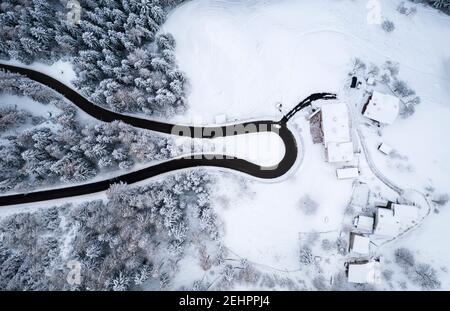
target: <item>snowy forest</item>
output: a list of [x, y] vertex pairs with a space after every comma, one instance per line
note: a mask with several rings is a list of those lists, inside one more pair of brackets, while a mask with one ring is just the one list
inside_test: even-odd
[[0, 191], [29, 191], [33, 189], [59, 183], [75, 183], [88, 180], [94, 177], [100, 172], [105, 172], [117, 170], [128, 170], [133, 167], [135, 163], [146, 163], [169, 158], [171, 154], [170, 140], [157, 134], [137, 129], [118, 121], [111, 123], [107, 123], [80, 121], [77, 109], [53, 91], [35, 82], [15, 74], [5, 73], [0, 73], [0, 89], [2, 94], [29, 97], [38, 103], [49, 106], [53, 105], [58, 108], [58, 114], [46, 117], [35, 117], [29, 111], [1, 102], [0, 111], [2, 117], [0, 121]]
[[450, 14], [450, 0], [409, 0], [416, 3], [423, 3], [428, 4], [439, 10], [440, 10], [448, 14]]
[[134, 1], [130, 0], [105, 0], [99, 1], [85, 0], [79, 1], [81, 8], [79, 21], [73, 21], [67, 18], [69, 1], [48, 0], [7, 0], [0, 3], [0, 24], [2, 28], [0, 35], [0, 59], [14, 59], [27, 64], [37, 61], [51, 63], [60, 59], [68, 59], [73, 63], [77, 78], [74, 83], [81, 92], [95, 102], [115, 111], [125, 112], [138, 112], [154, 116], [164, 117], [183, 112], [186, 107], [184, 89], [186, 78], [177, 68], [173, 51], [175, 43], [170, 34], [157, 34], [160, 25], [164, 22], [167, 12], [180, 1], [168, 0], [161, 1], [155, 0]]
[[[150, 289], [163, 289], [167, 287], [178, 270], [177, 264], [187, 247], [198, 246], [205, 241], [213, 241], [219, 234], [215, 215], [209, 201], [209, 186], [211, 177], [200, 171], [194, 171], [187, 173], [181, 173], [163, 180], [150, 183], [146, 186], [132, 188], [122, 184], [113, 185], [107, 192], [107, 199], [92, 201], [77, 205], [69, 204], [48, 208], [38, 213], [17, 214], [4, 218], [0, 223], [0, 290], [119, 290], [138, 289], [144, 286]], [[71, 260], [79, 261], [82, 276], [81, 283], [72, 285], [66, 280], [71, 267], [66, 264]], [[219, 264], [224, 258], [215, 258]]]

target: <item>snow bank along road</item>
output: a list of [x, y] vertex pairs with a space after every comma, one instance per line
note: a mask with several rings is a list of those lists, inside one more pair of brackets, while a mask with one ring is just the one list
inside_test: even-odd
[[135, 183], [157, 175], [181, 169], [200, 166], [209, 166], [227, 168], [242, 172], [259, 178], [270, 179], [282, 176], [294, 165], [298, 152], [297, 146], [294, 136], [287, 126], [289, 119], [297, 112], [310, 105], [313, 101], [321, 99], [327, 100], [336, 98], [336, 94], [324, 93], [314, 93], [302, 101], [296, 106], [279, 121], [263, 120], [233, 124], [224, 126], [208, 127], [199, 127], [170, 124], [121, 114], [105, 109], [96, 105], [65, 84], [49, 76], [34, 70], [0, 63], [0, 69], [23, 75], [54, 90], [62, 95], [88, 114], [101, 121], [108, 122], [119, 120], [132, 126], [168, 134], [198, 138], [215, 138], [225, 136], [240, 135], [258, 132], [273, 132], [280, 136], [285, 146], [285, 155], [277, 165], [269, 167], [263, 167], [243, 159], [233, 158], [219, 154], [205, 154], [193, 157], [183, 157], [170, 160], [136, 171], [102, 181], [55, 189], [19, 194], [0, 196], [0, 206], [35, 202], [88, 194], [107, 190], [111, 184], [122, 182], [129, 184]]

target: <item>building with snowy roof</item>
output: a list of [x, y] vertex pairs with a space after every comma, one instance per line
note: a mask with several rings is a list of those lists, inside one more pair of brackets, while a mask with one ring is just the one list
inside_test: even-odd
[[368, 118], [372, 120], [376, 121], [382, 124], [392, 124], [398, 116], [399, 112], [400, 102], [398, 98], [394, 96], [388, 94], [384, 94], [376, 91], [375, 90], [369, 98], [368, 102], [364, 105], [363, 110], [363, 115]]
[[354, 154], [353, 143], [351, 142], [342, 142], [340, 143], [330, 142], [326, 148], [327, 154], [327, 158], [328, 162], [346, 162], [350, 161], [354, 159]]
[[393, 211], [388, 208], [377, 208], [375, 222], [374, 234], [380, 237], [392, 237], [396, 236], [399, 232], [399, 227], [394, 217]]
[[329, 104], [323, 104], [321, 108], [322, 116], [322, 127], [324, 138], [324, 143], [326, 147], [330, 142], [338, 143], [339, 142], [346, 142], [350, 141], [349, 115], [347, 105], [344, 103], [331, 103]]
[[349, 252], [354, 253], [361, 255], [369, 255], [370, 247], [370, 238], [362, 235], [361, 234], [353, 233], [353, 231], [350, 235]]
[[379, 261], [367, 261], [369, 262], [357, 263], [349, 263], [348, 268], [348, 281], [352, 283], [365, 284], [379, 284], [381, 281], [381, 265]]
[[381, 143], [380, 145], [379, 143], [378, 150], [386, 155], [390, 155], [392, 153], [393, 149], [391, 146], [385, 143]]
[[330, 162], [344, 162], [351, 161], [354, 157], [353, 145], [351, 141], [349, 117], [348, 109], [346, 103], [333, 103], [331, 104], [324, 104], [321, 108], [321, 124], [323, 135], [323, 142], [326, 149], [327, 159]]
[[338, 179], [348, 179], [357, 178], [359, 175], [359, 171], [357, 167], [347, 167], [343, 168], [340, 168], [336, 170], [336, 174]]
[[378, 208], [376, 213], [375, 222], [374, 235], [381, 237], [392, 237], [396, 236], [400, 233], [412, 226], [416, 224], [419, 218], [419, 208], [413, 205], [397, 204], [392, 204], [390, 208]]
[[375, 221], [373, 217], [359, 215], [355, 218], [354, 222], [354, 226], [357, 231], [363, 233], [372, 233], [374, 229], [374, 225]]

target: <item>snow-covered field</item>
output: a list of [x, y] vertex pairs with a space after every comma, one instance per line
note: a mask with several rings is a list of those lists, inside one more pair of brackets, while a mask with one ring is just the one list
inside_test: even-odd
[[189, 138], [177, 137], [174, 139], [176, 148], [180, 150], [180, 155], [191, 157], [192, 153], [197, 154], [210, 154], [219, 156], [220, 158], [235, 157], [249, 161], [260, 166], [267, 167], [276, 166], [282, 159], [285, 153], [285, 147], [281, 137], [274, 132], [262, 132], [258, 133], [251, 133], [242, 135], [222, 137], [218, 137], [213, 139], [197, 139], [193, 140]]
[[[446, 143], [450, 128], [450, 40], [450, 18], [431, 9], [417, 6], [417, 14], [410, 16], [401, 15], [396, 9], [400, 1], [380, 1], [382, 19], [393, 20], [396, 30], [387, 34], [379, 24], [370, 22], [367, 1], [241, 1], [221, 0], [198, 0], [187, 3], [174, 10], [161, 30], [173, 33], [177, 43], [176, 53], [179, 66], [187, 75], [190, 81], [188, 114], [175, 118], [180, 122], [197, 117], [212, 122], [216, 115], [225, 114], [231, 119], [248, 119], [266, 116], [280, 117], [275, 104], [281, 101], [285, 112], [309, 94], [322, 91], [335, 92], [342, 98], [351, 100], [343, 89], [347, 86], [352, 57], [359, 57], [365, 62], [380, 65], [389, 60], [399, 63], [401, 79], [406, 81], [422, 99], [414, 115], [405, 120], [398, 119], [394, 124], [383, 131], [382, 137], [367, 132], [367, 143], [377, 165], [383, 173], [402, 187], [422, 190], [429, 184], [441, 192], [450, 192], [450, 149]], [[217, 209], [225, 225], [225, 244], [235, 253], [252, 261], [280, 269], [294, 270], [298, 268], [299, 234], [314, 231], [338, 231], [342, 224], [343, 212], [351, 196], [351, 181], [336, 181], [334, 167], [324, 161], [323, 146], [312, 144], [308, 124], [300, 114], [294, 119], [295, 130], [304, 140], [304, 160], [288, 176], [275, 184], [255, 181], [237, 183], [234, 176], [223, 175], [217, 195]], [[392, 249], [405, 245], [419, 251], [421, 260], [432, 259], [436, 267], [449, 266], [450, 248], [440, 241], [449, 232], [445, 225], [449, 219], [448, 207], [439, 214], [431, 214], [417, 230], [390, 245]], [[401, 154], [408, 157], [407, 164], [388, 161], [375, 149], [380, 141], [387, 141]], [[303, 195], [308, 195], [320, 205], [315, 215], [306, 215], [299, 209], [298, 202]], [[450, 274], [441, 273], [443, 288], [450, 288]], [[366, 180], [379, 190], [379, 184], [373, 177]], [[412, 165], [413, 170], [403, 170], [402, 165]]]
[[61, 111], [53, 105], [45, 105], [41, 103], [35, 101], [28, 97], [21, 97], [14, 95], [10, 95], [2, 94], [0, 97], [0, 102], [4, 105], [8, 105], [15, 106], [19, 109], [22, 109], [31, 112], [34, 116], [47, 117], [52, 116], [50, 115], [55, 115]]
[[50, 65], [45, 64], [43, 63], [35, 62], [29, 65], [24, 64], [16, 60], [2, 60], [3, 63], [18, 66], [32, 69], [41, 72], [50, 76], [72, 87], [73, 87], [72, 81], [75, 80], [76, 76], [71, 63], [67, 61], [60, 60]]

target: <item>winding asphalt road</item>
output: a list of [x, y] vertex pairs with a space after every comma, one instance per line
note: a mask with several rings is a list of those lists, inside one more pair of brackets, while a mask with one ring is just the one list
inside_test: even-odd
[[89, 194], [107, 190], [112, 184], [120, 182], [131, 184], [165, 173], [186, 168], [202, 166], [218, 167], [230, 169], [245, 173], [258, 178], [271, 179], [284, 175], [295, 163], [298, 153], [296, 141], [292, 133], [287, 127], [287, 123], [294, 114], [308, 106], [314, 101], [321, 99], [325, 100], [336, 99], [336, 95], [329, 93], [316, 93], [309, 96], [298, 104], [279, 121], [269, 120], [263, 120], [239, 123], [223, 126], [204, 127], [184, 126], [144, 119], [114, 112], [96, 105], [68, 86], [49, 76], [34, 70], [0, 63], [0, 69], [23, 75], [52, 89], [59, 93], [88, 114], [101, 121], [108, 122], [119, 120], [132, 126], [162, 133], [194, 138], [201, 134], [201, 138], [214, 138], [226, 136], [241, 135], [250, 133], [271, 131], [279, 135], [285, 146], [285, 155], [278, 165], [271, 167], [263, 167], [242, 159], [225, 157], [221, 155], [205, 154], [198, 158], [189, 158], [185, 157], [169, 160], [143, 169], [118, 176], [110, 179], [62, 188], [10, 195], [0, 197], [0, 206], [28, 203]]

